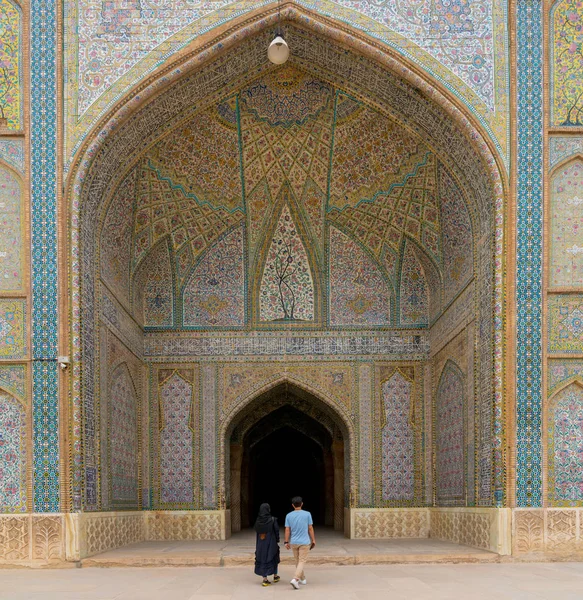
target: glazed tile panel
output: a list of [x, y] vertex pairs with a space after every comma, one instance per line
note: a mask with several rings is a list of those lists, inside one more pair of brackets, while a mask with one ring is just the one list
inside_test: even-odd
[[160, 388], [160, 401], [162, 422], [160, 424], [160, 501], [162, 505], [169, 505], [192, 504], [194, 489], [193, 475], [194, 463], [194, 435], [193, 428], [196, 424], [193, 420], [193, 391], [192, 384], [177, 373], [173, 373], [163, 384]]
[[551, 59], [552, 81], [551, 97], [552, 125], [570, 127], [583, 125], [583, 85], [580, 75], [583, 65], [583, 57], [580, 52], [580, 48], [583, 41], [583, 5], [577, 0], [560, 0], [553, 5], [551, 12]]
[[390, 379], [382, 383], [382, 398], [384, 413], [382, 432], [382, 501], [410, 501], [414, 500], [415, 484], [415, 444], [412, 420], [413, 384], [397, 369]]
[[543, 191], [542, 186], [543, 114], [542, 51], [543, 45], [542, 0], [519, 0], [516, 4], [517, 16], [517, 166], [517, 265], [516, 309], [517, 313], [517, 371], [516, 376], [517, 394], [516, 411], [517, 433], [517, 482], [516, 497], [518, 507], [537, 506], [541, 505], [542, 485], [541, 404], [542, 370], [541, 364], [542, 338], [541, 325], [542, 237], [542, 207]]
[[467, 439], [465, 409], [466, 404], [463, 375], [455, 363], [448, 361], [443, 369], [437, 389], [435, 401], [435, 416], [436, 439], [435, 443], [436, 463], [435, 475], [436, 479], [436, 500], [441, 505], [465, 505], [466, 477], [466, 443]]
[[0, 299], [0, 358], [7, 359], [20, 359], [25, 358], [27, 353], [26, 316], [26, 301], [17, 299]]
[[7, 513], [27, 512], [27, 483], [26, 479], [27, 465], [27, 452], [26, 447], [27, 421], [25, 408], [18, 399], [0, 389], [0, 512]]
[[578, 380], [559, 391], [550, 399], [548, 431], [548, 462], [549, 466], [548, 477], [549, 501], [556, 506], [583, 506], [583, 472], [581, 465], [583, 458], [583, 384]]
[[[388, 3], [316, 0], [307, 0], [299, 4], [319, 14], [328, 15], [379, 40], [423, 68], [465, 102], [491, 132], [502, 153], [507, 154], [506, 108], [508, 104], [507, 2], [457, 0], [453, 3], [424, 0], [412, 6]], [[130, 2], [122, 8], [103, 5], [96, 0], [78, 0], [67, 8], [67, 48], [72, 49], [67, 56], [67, 80], [69, 84], [67, 119], [71, 124], [67, 137], [68, 157], [83, 137], [88, 127], [124, 90], [129, 89], [159, 64], [202, 34], [267, 4], [261, 0], [221, 1], [195, 7], [181, 0], [170, 0], [147, 10], [137, 1]]]
[[30, 7], [30, 54], [36, 59], [30, 62], [31, 130], [30, 146], [31, 150], [31, 188], [32, 326], [33, 386], [34, 510], [40, 512], [58, 512], [60, 505], [59, 464], [59, 424], [57, 366], [57, 345], [58, 329], [57, 298], [56, 181], [56, 130], [57, 122], [56, 3], [49, 0], [32, 0]]
[[22, 129], [22, 107], [23, 101], [22, 78], [22, 57], [21, 53], [22, 41], [22, 12], [19, 4], [11, 0], [0, 0], [0, 29], [2, 40], [0, 47], [0, 63], [2, 67], [0, 71], [0, 128], [5, 127], [14, 130]]
[[575, 294], [571, 295], [559, 294], [549, 295], [548, 304], [548, 323], [549, 327], [548, 344], [548, 352], [553, 353], [583, 354], [583, 295]]
[[559, 168], [551, 182], [550, 211], [550, 260], [549, 287], [570, 287], [583, 286], [583, 160], [576, 159]]
[[23, 286], [24, 251], [23, 244], [22, 194], [20, 182], [12, 171], [4, 167], [0, 164], [0, 292], [11, 292], [20, 291]]

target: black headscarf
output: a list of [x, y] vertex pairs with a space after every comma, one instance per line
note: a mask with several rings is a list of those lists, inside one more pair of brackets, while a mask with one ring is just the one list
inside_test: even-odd
[[255, 531], [259, 534], [265, 534], [270, 532], [273, 526], [273, 522], [274, 518], [272, 517], [269, 504], [263, 502], [260, 507], [258, 516], [254, 526]]

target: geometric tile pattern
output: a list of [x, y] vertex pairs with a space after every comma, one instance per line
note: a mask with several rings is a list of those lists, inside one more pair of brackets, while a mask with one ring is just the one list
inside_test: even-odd
[[192, 271], [183, 289], [183, 326], [188, 327], [228, 327], [244, 326], [245, 321], [246, 286], [245, 275], [244, 253], [245, 231], [243, 227], [237, 227], [223, 237], [207, 251]]
[[423, 268], [411, 243], [406, 241], [403, 254], [401, 268], [401, 278], [399, 292], [399, 298], [400, 324], [403, 326], [411, 325], [416, 326], [427, 326], [429, 323], [429, 314], [428, 310], [429, 298], [429, 290], [427, 280]]
[[542, 382], [541, 359], [541, 288], [542, 266], [542, 174], [543, 122], [542, 101], [543, 97], [542, 68], [543, 29], [542, 24], [542, 0], [518, 0], [517, 5], [517, 113], [518, 117], [517, 164], [517, 263], [520, 267], [517, 271], [516, 294], [517, 326], [516, 418], [517, 428], [517, 484], [516, 497], [518, 507], [539, 506], [542, 498], [541, 395]]
[[583, 354], [583, 295], [572, 295], [554, 294], [549, 296], [548, 305], [548, 323], [549, 327], [548, 342], [548, 352], [553, 352]]
[[[371, 123], [370, 137], [345, 136], [343, 140], [347, 159], [359, 160], [353, 170], [362, 184], [351, 182], [358, 194], [363, 190], [364, 198], [375, 198], [360, 203], [351, 223], [331, 228], [332, 213], [324, 214], [327, 201], [325, 190], [326, 177], [322, 178], [322, 170], [329, 172], [334, 146], [330, 138], [334, 123], [328, 120], [331, 105], [340, 110], [344, 127], [354, 127], [351, 131], [358, 131], [358, 117], [364, 113], [370, 115], [372, 109], [362, 110], [362, 104], [345, 98], [339, 107], [337, 102], [339, 94], [348, 97], [344, 92], [333, 93], [334, 89], [330, 84], [323, 84], [315, 77], [310, 77], [298, 68], [288, 68], [286, 75], [286, 87], [277, 95], [272, 88], [261, 89], [266, 78], [258, 77], [253, 85], [246, 83], [239, 95], [233, 92], [234, 86], [225, 93], [227, 100], [221, 101], [215, 96], [214, 104], [224, 122], [235, 125], [240, 114], [244, 114], [247, 121], [242, 129], [242, 140], [248, 132], [252, 141], [247, 148], [244, 141], [239, 148], [240, 154], [249, 151], [250, 155], [240, 162], [242, 167], [257, 167], [256, 186], [268, 192], [262, 199], [266, 202], [256, 213], [266, 221], [257, 219], [260, 225], [266, 222], [265, 230], [257, 235], [256, 245], [260, 248], [255, 257], [247, 256], [249, 240], [246, 229], [252, 229], [245, 201], [240, 210], [230, 213], [222, 207], [221, 190], [229, 189], [224, 204], [236, 205], [236, 189], [237, 181], [233, 176], [232, 169], [237, 163], [233, 155], [220, 157], [230, 166], [228, 177], [219, 182], [220, 169], [210, 173], [202, 172], [200, 180], [196, 181], [197, 171], [203, 168], [205, 161], [200, 153], [220, 152], [221, 148], [216, 149], [198, 137], [199, 131], [189, 132], [182, 148], [179, 143], [181, 124], [194, 121], [191, 116], [179, 125], [176, 121], [168, 123], [168, 132], [172, 134], [162, 138], [167, 145], [157, 156], [153, 151], [147, 161], [134, 156], [130, 159], [140, 172], [137, 187], [139, 196], [137, 206], [126, 203], [128, 213], [132, 210], [133, 233], [136, 237], [133, 245], [134, 301], [142, 294], [147, 295], [151, 272], [158, 267], [165, 274], [152, 289], [152, 307], [171, 306], [170, 290], [174, 285], [178, 293], [173, 299], [174, 315], [184, 315], [184, 286], [192, 284], [200, 287], [193, 297], [196, 304], [213, 294], [210, 289], [220, 287], [225, 281], [225, 292], [215, 296], [229, 300], [228, 287], [235, 286], [237, 295], [244, 289], [241, 264], [250, 269], [252, 295], [249, 299], [254, 309], [247, 314], [256, 320], [260, 309], [258, 297], [261, 286], [261, 274], [267, 270], [258, 268], [266, 258], [273, 268], [271, 274], [277, 275], [276, 264], [294, 264], [294, 256], [291, 251], [277, 252], [276, 247], [285, 246], [292, 237], [302, 245], [292, 248], [301, 259], [297, 261], [304, 272], [309, 275], [312, 304], [306, 313], [312, 313], [313, 325], [309, 325], [297, 336], [291, 334], [287, 323], [276, 326], [268, 325], [269, 331], [265, 336], [251, 335], [246, 331], [239, 334], [235, 332], [147, 332], [148, 347], [156, 347], [155, 354], [171, 365], [173, 360], [192, 361], [193, 355], [203, 355], [224, 360], [227, 356], [237, 357], [240, 363], [243, 356], [252, 356], [256, 350], [264, 356], [268, 353], [267, 361], [276, 356], [286, 356], [290, 352], [301, 356], [301, 360], [306, 362], [299, 371], [306, 372], [315, 368], [313, 362], [318, 356], [326, 354], [328, 348], [334, 354], [341, 352], [361, 355], [384, 344], [383, 332], [377, 330], [377, 325], [388, 328], [395, 324], [398, 304], [395, 300], [390, 278], [399, 283], [403, 279], [399, 273], [401, 258], [404, 252], [403, 243], [406, 238], [417, 258], [415, 266], [408, 269], [408, 276], [430, 264], [437, 270], [443, 263], [442, 255], [443, 247], [438, 180], [438, 168], [451, 173], [451, 181], [441, 181], [444, 186], [442, 192], [451, 206], [448, 215], [457, 213], [465, 202], [477, 198], [477, 202], [472, 202], [472, 217], [476, 216], [477, 235], [482, 240], [490, 238], [492, 231], [491, 209], [483, 201], [486, 197], [487, 179], [472, 162], [472, 151], [469, 145], [465, 156], [456, 157], [457, 167], [453, 166], [449, 155], [427, 150], [421, 157], [423, 164], [414, 163], [412, 171], [408, 169], [395, 187], [384, 195], [383, 203], [379, 200], [382, 194], [375, 196], [376, 176], [384, 177], [382, 156], [367, 161], [367, 154], [360, 152], [360, 142], [374, 150], [377, 140], [380, 154], [391, 152], [391, 143], [406, 145], [411, 142], [403, 132], [415, 129], [395, 126], [389, 118], [370, 119], [365, 122]], [[468, 271], [464, 265], [473, 266], [472, 255], [473, 251], [470, 211], [464, 208], [462, 233], [455, 233], [461, 242], [449, 245], [454, 248], [450, 278], [453, 282], [456, 268], [462, 273], [456, 285], [464, 285]], [[338, 300], [336, 313], [332, 311], [340, 327], [366, 327], [373, 330], [362, 336], [347, 335], [348, 330], [339, 335], [324, 331], [319, 317], [327, 307], [325, 289], [326, 271], [330, 267], [330, 282]], [[87, 212], [80, 218], [83, 228], [83, 282], [91, 278], [93, 233], [90, 224], [93, 212], [100, 213], [83, 200]], [[86, 296], [83, 300], [82, 311], [87, 318], [82, 318], [82, 327], [88, 335], [82, 335], [85, 344], [83, 352], [87, 352], [86, 371], [91, 378], [93, 362], [90, 355], [95, 352], [90, 323], [92, 301], [87, 297], [90, 284], [80, 288]], [[197, 496], [199, 478], [204, 478], [205, 493], [212, 491], [214, 481], [218, 475], [215, 464], [201, 464], [201, 474], [198, 473], [199, 452], [193, 456], [193, 497]], [[380, 214], [384, 216], [383, 228], [398, 227], [398, 241], [383, 238], [381, 250], [374, 249], [372, 232], [375, 222], [381, 222]], [[145, 504], [152, 507], [155, 503], [154, 496], [160, 488], [153, 465], [160, 464], [151, 456], [149, 465], [143, 473], [151, 479], [140, 488], [149, 492], [151, 499]], [[480, 265], [485, 279], [491, 278], [492, 253], [491, 244], [486, 242], [481, 245], [486, 249], [481, 255], [475, 251], [476, 264]], [[233, 244], [232, 253], [236, 256], [232, 268], [219, 256], [230, 256], [231, 249], [220, 243], [235, 231], [241, 243]], [[427, 312], [428, 281], [418, 291], [413, 284], [402, 285], [409, 292], [407, 297], [424, 296], [424, 312]], [[406, 335], [401, 332], [393, 332], [394, 336], [424, 345], [426, 336], [422, 330], [413, 335]], [[228, 225], [219, 215], [232, 217], [236, 212], [242, 216], [237, 225], [246, 219], [247, 227]], [[181, 164], [165, 164], [163, 159], [166, 149], [180, 157]], [[160, 319], [157, 324], [167, 326], [173, 322], [175, 328], [180, 328], [180, 317], [166, 320], [161, 317], [166, 309], [160, 308]], [[82, 387], [89, 403], [100, 392], [89, 383]], [[101, 177], [110, 172], [114, 181], [120, 181], [123, 175], [108, 171], [104, 164], [105, 169], [91, 173], [91, 177]], [[487, 307], [487, 312], [491, 314], [491, 296], [481, 294], [479, 304]], [[492, 378], [491, 355], [484, 358], [486, 377]], [[230, 127], [228, 136], [231, 153], [238, 127]], [[375, 479], [374, 497], [382, 498], [380, 478]], [[296, 298], [284, 293], [285, 309], [291, 308]], [[435, 111], [436, 106], [424, 105], [420, 110], [426, 120], [430, 110]], [[421, 453], [422, 440], [414, 435], [414, 451]], [[341, 252], [329, 245], [328, 228], [333, 241], [344, 248]], [[206, 457], [207, 438], [212, 441], [213, 431], [205, 431], [203, 437]], [[455, 128], [446, 118], [449, 139], [456, 134]], [[417, 481], [421, 490], [422, 478], [417, 477], [414, 486], [414, 498], [418, 498]], [[269, 368], [281, 373], [282, 364], [276, 360]], [[374, 335], [365, 347], [358, 345], [360, 339], [368, 338], [369, 334]], [[276, 319], [286, 318], [286, 309], [270, 316]], [[164, 245], [166, 249], [163, 258], [153, 252]], [[119, 221], [126, 211], [120, 210], [111, 222]], [[483, 346], [491, 350], [491, 336], [485, 334], [487, 341]], [[222, 490], [218, 488], [215, 495], [216, 502], [220, 503]], [[298, 79], [303, 83], [296, 87], [294, 71], [302, 76]], [[470, 179], [474, 185], [470, 199], [467, 184]], [[468, 373], [468, 390], [474, 390], [473, 381]], [[117, 319], [122, 318], [122, 307], [116, 306]], [[405, 476], [416, 468], [404, 465]], [[491, 483], [491, 475], [483, 477], [487, 488]], [[379, 416], [378, 400], [371, 412]], [[484, 436], [484, 448], [491, 442], [491, 431], [490, 437]], [[157, 453], [160, 445], [154, 442], [150, 449]], [[491, 471], [491, 463], [485, 461], [484, 471]], [[293, 181], [281, 181], [286, 177], [294, 172]], [[470, 248], [464, 257], [458, 247]], [[140, 430], [147, 436], [149, 429], [142, 424]], [[163, 148], [158, 137], [153, 147]], [[397, 263], [391, 268], [391, 257], [396, 257]], [[206, 328], [218, 326], [208, 320]], [[304, 88], [313, 90], [313, 95], [304, 93]], [[385, 122], [392, 124], [384, 130], [381, 124]], [[297, 316], [289, 310], [289, 321]], [[484, 332], [488, 332], [488, 322], [484, 321]], [[144, 140], [137, 153], [149, 142]], [[440, 276], [434, 277], [433, 282], [440, 283]], [[306, 282], [293, 282], [298, 288]], [[371, 382], [370, 396], [372, 405], [373, 387]], [[115, 234], [117, 238], [125, 242], [122, 235]], [[487, 388], [483, 387], [485, 396], [489, 398]], [[87, 406], [87, 415], [94, 409]], [[134, 417], [124, 419], [130, 424]], [[139, 276], [140, 270], [145, 274], [143, 279]], [[277, 223], [280, 217], [287, 222]], [[97, 298], [105, 297], [97, 291]], [[389, 139], [383, 140], [383, 131]], [[112, 143], [110, 148], [116, 147], [118, 143]], [[455, 261], [461, 256], [465, 261]], [[216, 309], [216, 304], [206, 308]], [[343, 281], [342, 290], [337, 286]], [[467, 431], [474, 431], [473, 424]], [[360, 226], [366, 232], [361, 235]], [[276, 329], [284, 331], [280, 336]], [[269, 286], [265, 285], [262, 290], [268, 290]], [[194, 410], [199, 403], [193, 402]], [[419, 244], [423, 251], [417, 252]], [[318, 104], [320, 95], [323, 103]], [[151, 412], [150, 419], [156, 420]], [[280, 117], [286, 124], [280, 124]], [[134, 145], [128, 140], [128, 147]], [[477, 297], [470, 302], [477, 303]], [[232, 326], [229, 319], [226, 326]], [[258, 361], [258, 355], [251, 359]], [[260, 366], [265, 371], [266, 364]], [[465, 170], [467, 160], [469, 168]]]
[[56, 155], [57, 100], [56, 93], [57, 64], [56, 59], [56, 3], [51, 0], [32, 0], [30, 6], [30, 53], [35, 59], [30, 62], [31, 134], [30, 141], [31, 181], [32, 322], [33, 388], [33, 413], [34, 509], [38, 512], [58, 512], [60, 504], [59, 473], [59, 427], [57, 367], [57, 298], [56, 179], [57, 168]]

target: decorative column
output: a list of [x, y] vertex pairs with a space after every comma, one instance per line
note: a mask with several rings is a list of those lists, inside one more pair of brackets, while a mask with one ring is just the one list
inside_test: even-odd
[[543, 71], [542, 53], [543, 45], [542, 0], [517, 0], [517, 107], [517, 146], [516, 150], [517, 170], [517, 257], [516, 306], [517, 313], [516, 438], [516, 491], [517, 507], [540, 506], [542, 500], [541, 411], [542, 386], [541, 303], [542, 274], [543, 140]]
[[57, 125], [57, 70], [56, 51], [57, 43], [56, 2], [52, 0], [31, 0], [31, 21], [30, 57], [31, 61], [31, 193], [32, 329], [32, 372], [34, 508], [35, 512], [58, 512], [60, 508], [60, 497], [58, 367], [57, 363], [58, 343], [57, 282], [57, 164], [56, 159]]

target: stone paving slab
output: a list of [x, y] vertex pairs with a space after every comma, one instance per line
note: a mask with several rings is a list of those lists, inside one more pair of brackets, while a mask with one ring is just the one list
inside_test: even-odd
[[[317, 546], [310, 554], [310, 562], [315, 565], [364, 565], [373, 564], [492, 562], [499, 560], [498, 555], [487, 551], [435, 539], [350, 540], [333, 531], [323, 530], [317, 532]], [[250, 566], [254, 565], [255, 540], [253, 531], [244, 531], [224, 541], [173, 541], [145, 542], [134, 544], [106, 552], [84, 559], [81, 565], [89, 567], [113, 567], [222, 566], [227, 567]], [[291, 552], [282, 547], [281, 552], [282, 565], [294, 564]]]
[[434, 565], [406, 565], [321, 567], [307, 564], [308, 585], [296, 591], [287, 583], [293, 572], [290, 566], [281, 567], [282, 582], [263, 589], [251, 568], [216, 569], [212, 568], [156, 569], [86, 569], [27, 571], [23, 570], [5, 570], [0, 573], [0, 600], [246, 600], [288, 598], [293, 594], [304, 600], [493, 600], [581, 600], [583, 596], [583, 563], [496, 563], [492, 564]]

